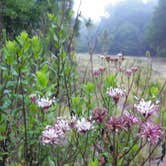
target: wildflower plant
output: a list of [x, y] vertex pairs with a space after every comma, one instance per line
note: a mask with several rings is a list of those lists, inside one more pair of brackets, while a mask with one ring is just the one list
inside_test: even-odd
[[[30, 38], [26, 32], [21, 33], [15, 41], [6, 41], [4, 46], [0, 68], [1, 80], [2, 84], [0, 90], [1, 111], [0, 124], [0, 149], [2, 152], [0, 156], [7, 165], [14, 163], [18, 165], [54, 165], [58, 166], [65, 165], [96, 165], [111, 165], [115, 166], [122, 165], [144, 165], [153, 159], [154, 152], [158, 152], [157, 157], [161, 160], [164, 154], [163, 149], [159, 153], [160, 148], [164, 143], [163, 139], [165, 135], [165, 124], [163, 124], [164, 112], [162, 100], [164, 98], [165, 84], [161, 84], [156, 88], [155, 84], [150, 82], [149, 73], [144, 79], [143, 68], [136, 65], [129, 67], [123, 66], [125, 59], [121, 54], [115, 57], [106, 56], [102, 56], [102, 60], [106, 62], [105, 66], [93, 71], [91, 78], [85, 74], [84, 81], [80, 81], [81, 77], [77, 71], [76, 61], [72, 58], [73, 53], [70, 49], [72, 41], [68, 43], [73, 35], [68, 33], [71, 26], [66, 28], [62, 26], [61, 19], [51, 14], [48, 15], [51, 24], [45, 39], [41, 37], [37, 36]], [[111, 68], [115, 69], [110, 72]], [[136, 101], [134, 96], [137, 96]]]

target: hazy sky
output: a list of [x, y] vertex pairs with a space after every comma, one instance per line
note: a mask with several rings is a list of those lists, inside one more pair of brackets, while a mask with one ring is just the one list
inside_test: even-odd
[[[100, 17], [105, 16], [105, 17], [108, 16], [108, 13], [106, 13], [105, 9], [107, 5], [111, 4], [115, 4], [121, 1], [124, 1], [122, 0], [81, 0], [81, 10], [82, 16], [86, 17], [90, 18], [89, 17], [94, 21], [96, 21], [94, 22], [100, 21]], [[74, 9], [76, 12], [80, 3], [80, 0], [74, 0], [75, 4], [74, 7]], [[149, 1], [151, 0], [142, 0], [145, 2]]]

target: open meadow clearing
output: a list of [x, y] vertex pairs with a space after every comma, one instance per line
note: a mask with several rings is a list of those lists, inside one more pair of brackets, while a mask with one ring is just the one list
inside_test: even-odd
[[[125, 56], [126, 59], [128, 59], [128, 61], [134, 64], [135, 62], [135, 64], [142, 63], [146, 64], [147, 63], [152, 63], [152, 66], [154, 74], [158, 75], [156, 76], [161, 76], [161, 79], [166, 78], [166, 58], [156, 57], [152, 57], [150, 61], [152, 62], [149, 62], [147, 57], [145, 57]], [[78, 53], [78, 58], [77, 56], [78, 63], [81, 68], [87, 68], [85, 67], [90, 66], [90, 62], [89, 60], [90, 58], [88, 53]], [[101, 54], [95, 54], [94, 56], [93, 54], [94, 64], [94, 68], [97, 68], [103, 65], [102, 61], [100, 57], [101, 56], [103, 55]]]

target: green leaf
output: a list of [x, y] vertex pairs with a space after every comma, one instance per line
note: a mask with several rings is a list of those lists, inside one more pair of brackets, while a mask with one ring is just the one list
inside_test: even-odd
[[137, 151], [139, 147], [139, 145], [137, 144], [135, 144], [132, 149], [133, 151]]
[[0, 132], [5, 132], [6, 130], [6, 124], [3, 123], [3, 126], [0, 126]]
[[153, 86], [150, 88], [150, 92], [152, 96], [157, 96], [159, 92], [159, 90], [157, 86]]
[[58, 42], [58, 38], [56, 34], [55, 33], [53, 37], [55, 42]]
[[36, 36], [34, 36], [31, 40], [32, 50], [36, 59], [39, 57], [40, 53], [42, 48], [41, 49], [41, 44], [39, 38]]
[[49, 78], [48, 77], [46, 73], [42, 71], [37, 71], [37, 73], [36, 73], [39, 86], [42, 86], [40, 87], [45, 88], [47, 86]]
[[75, 106], [79, 104], [80, 102], [80, 98], [78, 97], [72, 97], [72, 102], [74, 106], [75, 104]]
[[18, 149], [18, 158], [21, 159], [23, 154], [23, 145], [21, 143]]
[[0, 135], [0, 141], [2, 141], [6, 139], [6, 136], [4, 136]]
[[7, 63], [7, 64], [12, 65], [14, 61], [16, 52], [17, 52], [17, 45], [15, 41], [7, 41], [5, 45], [4, 52]]
[[89, 166], [99, 166], [98, 160], [96, 158], [95, 160], [91, 160], [88, 165]]
[[24, 41], [26, 41], [28, 39], [28, 35], [27, 32], [23, 31], [23, 33], [22, 31], [19, 37], [18, 35], [18, 38]]
[[95, 88], [95, 86], [92, 82], [88, 82], [85, 86], [84, 84], [84, 89], [85, 91], [90, 93], [94, 92]]
[[55, 164], [53, 160], [52, 161], [50, 157], [48, 157], [49, 165], [50, 166], [55, 166]]
[[46, 64], [45, 63], [42, 67], [41, 71], [46, 73], [48, 70], [48, 65]]
[[109, 86], [116, 87], [116, 81], [117, 83], [116, 76], [112, 75], [109, 76], [105, 79], [107, 80], [105, 80], [107, 85]]

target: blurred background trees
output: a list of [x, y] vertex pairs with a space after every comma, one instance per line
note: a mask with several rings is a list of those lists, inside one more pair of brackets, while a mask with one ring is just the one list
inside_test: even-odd
[[150, 44], [151, 49], [153, 49], [157, 55], [161, 56], [165, 56], [166, 58], [166, 0], [159, 0], [158, 5], [155, 9], [151, 23], [148, 29], [147, 40]]
[[[142, 0], [126, 0], [113, 6], [111, 5], [107, 7], [107, 12], [109, 13], [109, 17], [100, 19], [102, 20], [98, 23], [93, 23], [94, 30], [90, 32], [86, 30], [85, 26], [81, 25], [81, 35], [78, 39], [77, 50], [79, 52], [87, 52], [87, 43], [86, 36], [90, 35], [89, 33], [93, 34], [98, 27], [99, 31], [97, 36], [98, 40], [96, 48], [96, 53], [104, 53], [103, 49], [107, 43], [107, 50], [106, 48], [108, 54], [116, 54], [123, 51], [126, 55], [141, 56], [145, 55], [145, 53], [148, 49], [152, 55], [161, 56], [166, 56], [165, 46], [166, 44], [166, 37], [165, 33], [166, 25], [166, 0], [152, 0], [147, 3], [143, 3]], [[107, 35], [105, 34], [107, 31]]]
[[40, 18], [43, 14], [45, 12], [44, 1], [42, 0], [20, 0], [14, 1], [16, 0], [1, 0], [1, 8], [0, 12], [1, 18], [1, 28], [5, 29], [9, 37], [12, 38], [18, 34], [22, 31], [25, 30], [29, 32], [32, 32], [32, 29], [36, 29], [38, 27]]
[[[0, 0], [0, 39], [2, 39], [2, 29], [6, 30], [7, 38], [12, 39], [21, 32], [25, 30], [31, 35], [42, 32], [42, 33], [46, 33], [46, 28], [48, 24], [48, 20], [47, 13], [53, 13], [60, 16], [61, 21], [63, 22], [66, 27], [68, 23], [70, 31], [74, 26], [75, 35], [78, 37], [75, 43], [77, 52], [88, 52], [88, 48], [87, 37], [96, 35], [97, 41], [96, 48], [96, 53], [104, 53], [115, 54], [119, 52], [123, 52], [128, 55], [135, 55], [139, 56], [145, 55], [145, 53], [148, 49], [153, 55], [160, 56], [166, 56], [166, 51], [165, 47], [166, 43], [166, 36], [165, 32], [166, 26], [166, 0], [152, 0], [147, 3], [143, 3], [142, 0], [126, 0], [122, 2], [112, 6], [113, 5], [108, 6], [106, 10], [110, 15], [106, 18], [102, 18], [100, 22], [96, 23], [92, 23], [90, 30], [86, 28], [86, 22], [84, 18], [85, 23], [80, 26], [80, 21], [75, 22], [73, 16], [73, 0], [16, 0]], [[98, 33], [96, 34], [96, 29]]]
[[8, 36], [8, 37], [13, 38], [21, 32], [26, 31], [30, 34], [32, 34], [38, 31], [44, 31], [46, 26], [47, 26], [48, 20], [47, 13], [52, 13], [56, 15], [61, 16], [62, 22], [66, 22], [64, 21], [70, 22], [71, 20], [72, 14], [73, 0], [22, 0], [1, 0], [0, 3], [0, 30], [2, 34], [2, 29], [5, 29]]

